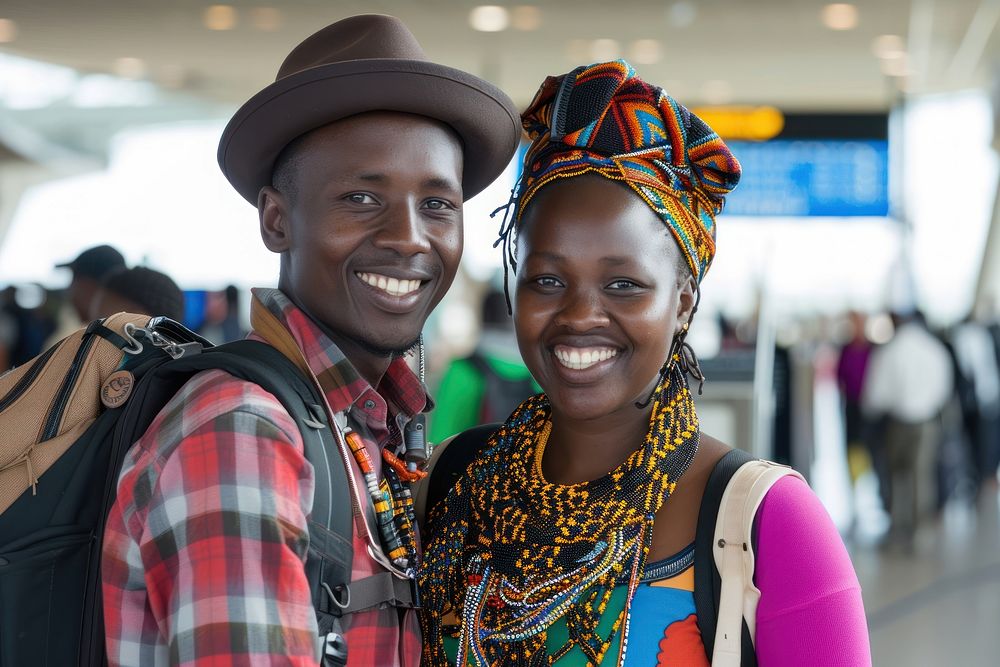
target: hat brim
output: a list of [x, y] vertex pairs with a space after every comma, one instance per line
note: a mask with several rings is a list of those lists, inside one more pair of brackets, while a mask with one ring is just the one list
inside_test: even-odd
[[253, 97], [238, 110], [225, 129], [219, 145], [218, 160], [224, 174], [237, 191], [255, 207], [260, 188], [271, 184], [274, 161], [282, 150], [295, 138], [337, 120], [369, 111], [394, 111], [422, 115], [447, 124], [460, 136], [464, 150], [463, 195], [466, 200], [479, 193], [501, 174], [512, 158], [521, 135], [519, 114], [508, 96], [491, 84], [463, 71], [425, 61], [389, 59], [371, 59], [317, 66], [280, 79]]

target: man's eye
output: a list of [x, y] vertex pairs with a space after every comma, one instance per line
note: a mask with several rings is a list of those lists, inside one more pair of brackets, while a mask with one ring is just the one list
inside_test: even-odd
[[456, 208], [451, 203], [445, 200], [439, 199], [431, 199], [426, 202], [427, 208], [434, 210], [447, 210]]
[[364, 193], [353, 193], [346, 196], [345, 199], [353, 203], [362, 204], [368, 204], [375, 203], [374, 199], [371, 195]]

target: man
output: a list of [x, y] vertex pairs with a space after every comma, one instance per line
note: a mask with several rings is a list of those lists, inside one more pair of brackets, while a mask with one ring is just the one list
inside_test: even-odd
[[69, 268], [72, 273], [72, 278], [66, 292], [67, 303], [61, 304], [53, 329], [48, 330], [40, 340], [38, 346], [31, 348], [29, 358], [50, 347], [91, 320], [90, 312], [93, 301], [100, 289], [102, 281], [109, 275], [126, 267], [125, 259], [119, 251], [110, 245], [99, 245], [84, 250], [72, 261], [56, 265], [56, 268]]
[[[382, 493], [404, 502], [388, 484], [407, 474], [382, 462], [402, 453], [402, 432], [429, 405], [423, 385], [402, 356], [418, 342], [424, 321], [452, 283], [462, 251], [462, 204], [504, 171], [519, 139], [518, 115], [510, 100], [495, 87], [468, 74], [426, 61], [416, 40], [398, 20], [384, 16], [357, 16], [334, 23], [305, 40], [284, 60], [276, 80], [239, 109], [222, 136], [218, 157], [224, 173], [240, 194], [258, 207], [261, 237], [268, 248], [281, 255], [279, 289], [255, 289], [251, 315], [253, 334], [299, 360], [316, 378], [351, 445], [352, 501], [356, 504], [352, 584], [390, 570], [402, 577], [413, 577], [416, 543], [407, 521], [383, 521]], [[216, 371], [196, 375], [165, 408], [127, 457], [106, 533], [103, 563], [105, 616], [111, 665], [316, 665], [316, 622], [303, 566], [309, 539], [306, 521], [312, 506], [313, 468], [303, 457], [302, 438], [279, 402], [258, 387]], [[420, 642], [413, 611], [383, 605], [349, 614], [345, 622], [348, 665], [417, 665]]]
[[[102, 280], [110, 274], [126, 267], [124, 258], [118, 250], [108, 245], [99, 245], [82, 251], [73, 261], [55, 265], [59, 268], [69, 268], [72, 272], [72, 279], [67, 290], [68, 299], [80, 323], [90, 321], [90, 310], [93, 299], [100, 288]], [[71, 328], [76, 329], [78, 323]]]
[[935, 464], [940, 443], [939, 420], [941, 412], [955, 391], [952, 364], [945, 345], [928, 331], [921, 313], [893, 316], [896, 332], [889, 342], [873, 351], [869, 364], [862, 396], [862, 409], [869, 419], [884, 419], [884, 441], [889, 470], [888, 506], [891, 522], [890, 540], [906, 547], [912, 546], [915, 532], [922, 520], [932, 513], [935, 505]]

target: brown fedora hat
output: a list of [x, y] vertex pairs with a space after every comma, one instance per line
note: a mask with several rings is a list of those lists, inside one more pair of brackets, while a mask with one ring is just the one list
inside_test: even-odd
[[252, 97], [233, 116], [222, 135], [217, 157], [225, 177], [243, 197], [256, 206], [260, 188], [271, 184], [273, 165], [279, 153], [295, 138], [337, 120], [368, 111], [397, 111], [425, 116], [446, 123], [460, 136], [464, 146], [463, 190], [465, 200], [477, 194], [502, 173], [514, 154], [521, 135], [520, 117], [511, 99], [495, 86], [468, 73], [428, 61], [416, 39], [400, 20], [386, 15], [358, 15], [335, 22], [310, 36], [290, 53], [280, 67], [275, 82]]

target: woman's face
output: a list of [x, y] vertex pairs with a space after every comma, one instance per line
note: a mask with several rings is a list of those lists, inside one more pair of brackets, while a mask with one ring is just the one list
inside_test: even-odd
[[694, 302], [693, 283], [682, 263], [680, 251], [662, 222], [633, 190], [598, 176], [579, 176], [545, 187], [537, 194], [522, 219], [519, 234], [514, 319], [519, 346], [524, 361], [549, 398], [556, 414], [584, 420], [616, 415], [635, 417], [634, 402], [647, 398], [668, 355], [672, 337], [688, 319]]

